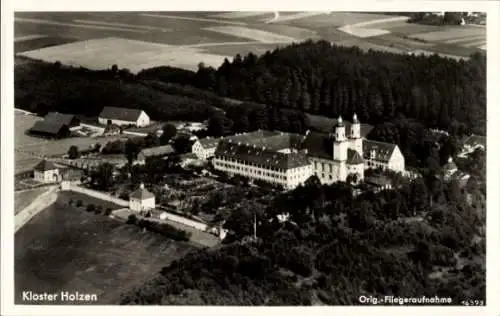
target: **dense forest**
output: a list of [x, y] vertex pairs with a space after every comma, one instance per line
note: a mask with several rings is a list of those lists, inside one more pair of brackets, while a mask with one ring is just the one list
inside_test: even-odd
[[[306, 184], [290, 192], [280, 193], [272, 199], [255, 203], [249, 200], [230, 212], [224, 226], [232, 231], [222, 247], [195, 252], [165, 267], [152, 280], [123, 294], [120, 304], [222, 305], [307, 305], [316, 304], [339, 305], [360, 304], [357, 298], [361, 295], [380, 297], [386, 295], [413, 297], [426, 296], [451, 297], [454, 305], [461, 305], [462, 300], [470, 298], [485, 301], [485, 191], [484, 152], [476, 150], [463, 164], [464, 170], [472, 173], [474, 178], [463, 188], [456, 182], [443, 182], [437, 173], [429, 173], [412, 182], [404, 181], [395, 189], [377, 193], [369, 192], [356, 196], [352, 196], [352, 187], [339, 183], [328, 186], [319, 184], [319, 180], [313, 177]], [[254, 213], [257, 219], [257, 240], [252, 240]], [[289, 214], [289, 221], [283, 222], [278, 220], [278, 214]]]
[[226, 60], [218, 69], [200, 68], [194, 81], [199, 88], [210, 90], [222, 96], [265, 104], [333, 117], [340, 115], [350, 117], [355, 111], [361, 121], [375, 125], [399, 116], [415, 119], [429, 127], [444, 129], [462, 129], [485, 136], [486, 126], [486, 57], [478, 53], [471, 56], [469, 60], [457, 60], [436, 56], [416, 56], [376, 51], [364, 52], [356, 47], [345, 47], [337, 46], [325, 41], [308, 41], [273, 50], [259, 57], [251, 53], [244, 57], [237, 55], [232, 62]]

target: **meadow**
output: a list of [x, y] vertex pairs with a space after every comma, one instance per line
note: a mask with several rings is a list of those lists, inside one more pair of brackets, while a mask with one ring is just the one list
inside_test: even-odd
[[55, 204], [40, 213], [15, 234], [15, 300], [17, 305], [22, 303], [20, 294], [22, 290], [29, 289], [35, 292], [57, 292], [62, 290], [94, 293], [98, 295], [98, 301], [93, 304], [112, 304], [117, 302], [121, 292], [147, 280], [159, 271], [162, 267], [183, 256], [194, 248], [186, 243], [175, 242], [160, 235], [142, 231], [133, 225], [126, 225], [119, 221], [111, 219], [105, 216], [87, 212], [83, 209], [76, 209], [69, 206], [60, 198]]
[[27, 115], [19, 113], [15, 113], [15, 172], [18, 173], [31, 169], [42, 159], [38, 157], [42, 155], [53, 156], [62, 155], [67, 153], [70, 146], [75, 145], [82, 149], [88, 148], [96, 143], [104, 144], [106, 142], [125, 138], [122, 136], [107, 136], [103, 138], [75, 137], [57, 140], [49, 140], [29, 135], [26, 132], [33, 126], [35, 122], [44, 119], [40, 117], [32, 115]]

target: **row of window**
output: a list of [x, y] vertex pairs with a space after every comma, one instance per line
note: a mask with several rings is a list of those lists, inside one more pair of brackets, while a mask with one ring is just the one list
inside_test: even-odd
[[230, 158], [221, 157], [217, 157], [217, 159], [222, 161], [231, 163], [239, 165], [248, 166], [248, 167], [264, 169], [268, 169], [274, 172], [278, 172], [281, 173], [285, 172], [285, 170], [277, 168], [267, 168], [263, 165], [258, 164], [250, 163], [236, 159]]
[[250, 174], [252, 175], [271, 178], [283, 181], [287, 180], [291, 180], [291, 181], [304, 178], [307, 174], [306, 173], [307, 169], [301, 170], [292, 169], [298, 171], [288, 176], [281, 174], [276, 174], [275, 172], [271, 172], [265, 169], [264, 170], [260, 170], [252, 168], [239, 165], [234, 165], [226, 162], [214, 161], [214, 165], [217, 169], [217, 167], [229, 169], [233, 171], [239, 172], [245, 174]]

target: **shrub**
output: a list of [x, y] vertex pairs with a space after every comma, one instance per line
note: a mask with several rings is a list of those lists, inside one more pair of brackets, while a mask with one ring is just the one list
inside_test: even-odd
[[82, 207], [83, 205], [83, 204], [82, 200], [77, 200], [76, 205], [78, 207]]
[[86, 209], [88, 212], [92, 212], [96, 210], [96, 208], [94, 204], [89, 204]]
[[103, 211], [103, 207], [100, 205], [98, 205], [95, 210], [95, 214], [101, 214]]
[[104, 215], [108, 216], [112, 214], [112, 209], [111, 208], [107, 208], [104, 213]]
[[68, 201], [68, 205], [71, 205], [69, 206], [73, 205], [74, 201], [72, 198]]
[[132, 214], [128, 216], [126, 223], [129, 224], [135, 224], [137, 223], [137, 219], [136, 215]]

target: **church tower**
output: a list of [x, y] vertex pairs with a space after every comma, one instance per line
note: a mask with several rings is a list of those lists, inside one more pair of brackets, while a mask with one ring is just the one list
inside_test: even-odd
[[363, 154], [363, 150], [362, 146], [363, 142], [361, 136], [361, 128], [360, 123], [356, 114], [354, 113], [349, 137], [350, 139], [352, 149], [356, 150], [361, 156], [362, 158]]
[[347, 160], [347, 152], [349, 145], [348, 141], [345, 134], [345, 127], [342, 120], [342, 117], [339, 116], [337, 123], [335, 127], [335, 140], [333, 146], [333, 160], [344, 162]]

